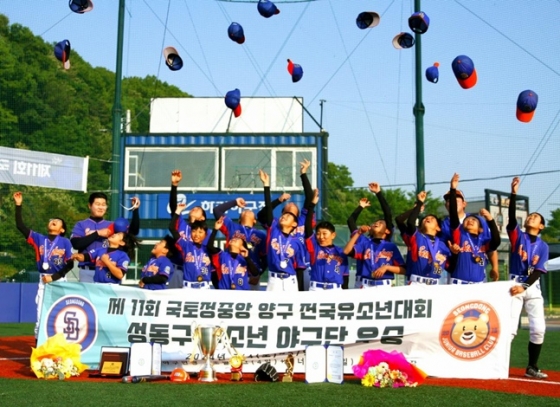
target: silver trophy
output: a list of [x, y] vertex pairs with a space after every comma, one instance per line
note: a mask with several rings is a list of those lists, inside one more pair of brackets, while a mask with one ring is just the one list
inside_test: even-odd
[[223, 329], [218, 326], [211, 326], [207, 325], [203, 326], [198, 325], [194, 330], [195, 337], [198, 341], [198, 345], [201, 353], [204, 356], [205, 362], [198, 376], [198, 380], [204, 382], [212, 382], [217, 380], [211, 359], [215, 351], [219, 337], [221, 337], [223, 333]]

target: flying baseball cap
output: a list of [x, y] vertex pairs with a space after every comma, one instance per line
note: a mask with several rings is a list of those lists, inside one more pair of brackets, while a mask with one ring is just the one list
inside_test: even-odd
[[258, 11], [263, 17], [268, 18], [272, 16], [280, 13], [280, 11], [273, 2], [272, 2], [268, 0], [259, 0], [258, 4], [257, 5]]
[[175, 71], [180, 70], [183, 66], [183, 61], [178, 52], [174, 47], [169, 46], [163, 50], [163, 54], [166, 65], [168, 66], [170, 70]]
[[534, 91], [530, 90], [525, 90], [520, 93], [517, 100], [516, 116], [519, 121], [527, 123], [531, 121], [534, 115], [538, 102], [538, 95]]
[[240, 94], [240, 90], [236, 88], [236, 89], [227, 92], [225, 98], [225, 103], [228, 108], [232, 109], [233, 112], [235, 117], [239, 117], [240, 116], [242, 111], [240, 101], [241, 96]]
[[[465, 200], [465, 199], [464, 195], [461, 190], [456, 189], [456, 197], [463, 199], [464, 202]], [[449, 190], [443, 197], [445, 201], [449, 200], [451, 192]]]
[[228, 35], [231, 40], [239, 44], [243, 44], [245, 40], [244, 32], [243, 27], [239, 24], [235, 22], [232, 22], [228, 28]]
[[356, 24], [358, 28], [363, 29], [372, 28], [376, 26], [380, 23], [380, 16], [378, 13], [374, 12], [362, 12], [357, 16], [356, 20]]
[[93, 8], [93, 4], [91, 0], [69, 0], [69, 7], [73, 12], [81, 14], [91, 11]]
[[188, 373], [182, 368], [176, 368], [171, 372], [170, 379], [171, 381], [176, 382], [184, 382], [188, 381], [190, 377]]
[[433, 66], [428, 67], [425, 72], [426, 79], [430, 82], [435, 83], [437, 83], [439, 79], [439, 69], [438, 69], [440, 64], [438, 62], [434, 62]]
[[422, 11], [418, 11], [420, 12], [416, 12], [409, 17], [408, 22], [410, 29], [414, 32], [418, 34], [422, 34], [428, 31], [430, 21], [429, 17]]
[[452, 69], [458, 82], [463, 89], [467, 89], [471, 88], [476, 85], [477, 81], [477, 73], [472, 60], [468, 56], [464, 55], [458, 55], [452, 62]]
[[298, 64], [294, 64], [289, 58], [287, 61], [288, 62], [288, 66], [287, 67], [288, 71], [292, 77], [292, 82], [297, 82], [301, 79], [303, 75], [303, 71], [302, 67]]
[[114, 233], [127, 233], [129, 228], [129, 223], [127, 219], [120, 217], [115, 220], [113, 226]]
[[70, 67], [70, 61], [69, 59], [71, 50], [71, 46], [69, 40], [64, 40], [57, 43], [54, 48], [54, 54], [57, 59], [62, 62], [64, 69], [68, 70]]
[[401, 32], [394, 37], [392, 42], [393, 46], [397, 49], [406, 49], [410, 48], [414, 45], [415, 41], [413, 36], [409, 33], [403, 32]]

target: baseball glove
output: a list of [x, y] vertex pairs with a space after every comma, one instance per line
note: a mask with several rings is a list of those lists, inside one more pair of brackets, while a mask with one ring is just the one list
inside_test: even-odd
[[258, 382], [259, 381], [265, 381], [276, 382], [278, 379], [278, 375], [277, 371], [270, 363], [266, 362], [259, 367], [256, 371], [254, 380]]

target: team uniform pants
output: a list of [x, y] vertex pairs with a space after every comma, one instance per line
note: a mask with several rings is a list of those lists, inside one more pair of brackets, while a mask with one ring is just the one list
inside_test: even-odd
[[512, 298], [512, 312], [511, 316], [512, 330], [512, 341], [517, 333], [520, 315], [523, 308], [524, 307], [529, 319], [530, 341], [531, 342], [538, 345], [543, 343], [546, 327], [544, 311], [544, 302], [540, 287], [540, 281], [536, 281], [533, 285], [526, 289], [523, 293], [516, 295]]
[[299, 291], [298, 286], [297, 279], [295, 275], [288, 275], [280, 277], [276, 276], [280, 273], [269, 272], [268, 280], [267, 291], [282, 291], [295, 292]]
[[181, 266], [174, 266], [174, 269], [170, 279], [169, 279], [168, 283], [167, 288], [171, 289], [178, 288], [183, 288], [183, 267]]

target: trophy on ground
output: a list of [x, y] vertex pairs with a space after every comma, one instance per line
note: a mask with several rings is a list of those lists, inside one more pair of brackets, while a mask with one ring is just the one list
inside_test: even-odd
[[198, 325], [193, 329], [193, 342], [197, 343], [201, 353], [204, 357], [205, 361], [203, 368], [199, 371], [198, 380], [204, 382], [212, 382], [217, 380], [211, 359], [215, 351], [219, 337], [220, 337], [224, 334], [224, 330], [220, 326]]
[[286, 371], [282, 378], [282, 382], [292, 382], [293, 380], [294, 361], [295, 361], [294, 357], [292, 353], [290, 353], [283, 362], [286, 364]]
[[242, 375], [242, 371], [243, 363], [245, 360], [244, 356], [239, 354], [235, 354], [230, 357], [230, 361], [229, 361], [231, 369], [230, 371], [231, 373], [231, 381], [241, 381], [243, 380]]

